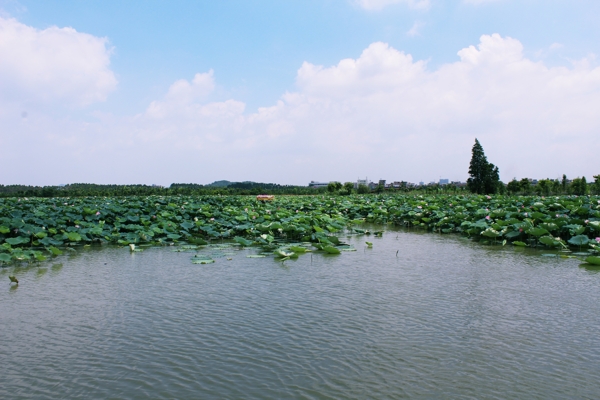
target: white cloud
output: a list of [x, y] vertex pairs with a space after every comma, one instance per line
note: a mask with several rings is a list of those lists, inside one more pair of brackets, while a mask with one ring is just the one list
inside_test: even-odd
[[424, 23], [420, 21], [416, 21], [413, 25], [407, 32], [406, 35], [412, 37], [420, 35], [420, 31], [425, 25]]
[[[244, 103], [232, 99], [216, 102], [206, 100], [215, 85], [212, 71], [195, 75], [192, 81], [177, 80], [160, 100], [153, 101], [144, 112], [128, 118], [99, 115], [95, 124], [54, 119], [48, 115], [3, 119], [0, 143], [6, 156], [4, 172], [17, 182], [30, 182], [32, 177], [59, 176], [61, 182], [81, 181], [166, 183], [175, 182], [207, 182], [217, 179], [268, 181], [305, 184], [311, 179], [352, 180], [366, 175], [374, 179], [428, 181], [442, 177], [458, 180], [466, 180], [471, 147], [476, 136], [480, 140], [490, 161], [498, 165], [504, 180], [523, 177], [539, 178], [598, 174], [597, 151], [600, 146], [600, 114], [596, 111], [600, 100], [600, 70], [591, 58], [580, 60], [571, 67], [551, 67], [524, 57], [522, 44], [518, 40], [494, 34], [482, 36], [478, 45], [459, 50], [457, 61], [430, 70], [427, 63], [379, 42], [371, 44], [357, 59], [350, 58], [328, 67], [305, 62], [298, 70], [295, 91], [284, 94], [277, 103], [246, 114]], [[17, 163], [26, 148], [30, 160], [43, 160], [43, 166]], [[65, 163], [78, 167], [65, 169]]]
[[499, 1], [501, 0], [463, 0], [463, 3], [467, 4], [478, 5], [490, 3]]
[[394, 4], [405, 4], [409, 7], [415, 9], [428, 9], [430, 6], [430, 0], [355, 0], [355, 3], [359, 6], [367, 10], [380, 10], [387, 6]]
[[105, 100], [108, 94], [116, 88], [117, 82], [114, 73], [109, 69], [111, 52], [107, 45], [107, 39], [79, 32], [74, 29], [53, 27], [41, 30], [25, 25], [14, 19], [0, 17], [0, 100], [13, 103], [50, 103], [58, 100], [71, 105], [84, 106], [97, 101]]

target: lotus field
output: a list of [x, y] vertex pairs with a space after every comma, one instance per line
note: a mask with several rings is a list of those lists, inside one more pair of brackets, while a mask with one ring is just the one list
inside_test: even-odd
[[371, 232], [380, 235], [386, 224], [426, 230], [442, 234], [457, 233], [489, 245], [508, 245], [552, 248], [569, 257], [569, 253], [584, 255], [587, 262], [600, 264], [600, 258], [594, 255], [600, 250], [600, 196], [570, 196], [552, 197], [518, 196], [438, 195], [424, 196], [383, 194], [378, 195], [324, 196], [279, 196], [270, 202], [260, 202], [250, 196], [172, 196], [57, 198], [14, 198], [0, 199], [0, 264], [43, 261], [66, 251], [75, 251], [79, 246], [110, 244], [128, 246], [134, 252], [147, 245], [178, 245], [182, 248], [195, 248], [215, 241], [243, 246], [256, 246], [283, 259], [296, 256], [311, 249], [336, 254], [349, 248], [338, 239], [339, 233], [366, 235], [371, 233], [362, 224], [366, 222], [381, 226], [381, 231]]

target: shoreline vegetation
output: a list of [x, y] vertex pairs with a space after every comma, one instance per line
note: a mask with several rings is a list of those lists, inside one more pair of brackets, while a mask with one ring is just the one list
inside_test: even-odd
[[416, 185], [405, 182], [394, 182], [395, 186], [375, 185], [371, 188], [365, 185], [357, 185], [352, 182], [343, 183], [334, 181], [323, 187], [316, 188], [305, 186], [283, 185], [271, 183], [218, 181], [207, 185], [174, 183], [167, 187], [156, 185], [108, 185], [79, 183], [57, 186], [0, 185], [0, 198], [40, 197], [44, 198], [61, 197], [118, 197], [141, 196], [196, 196], [225, 195], [313, 195], [326, 194], [343, 196], [375, 193], [427, 195], [440, 194], [466, 194], [470, 193], [512, 195], [532, 195], [543, 196], [600, 194], [600, 175], [594, 176], [595, 182], [588, 183], [585, 177], [569, 180], [564, 174], [562, 179], [548, 179], [536, 180], [525, 178], [518, 180], [514, 179], [507, 184], [496, 179], [490, 183], [487, 179], [470, 179], [466, 184], [455, 183], [445, 184], [433, 183]]
[[317, 195], [278, 196], [271, 202], [259, 202], [254, 196], [226, 195], [128, 196], [48, 197], [13, 197], [0, 199], [0, 265], [24, 262], [41, 262], [69, 251], [74, 251], [78, 246], [110, 244], [129, 246], [133, 252], [136, 245], [204, 245], [213, 240], [230, 240], [242, 246], [256, 246], [284, 257], [293, 255], [288, 249], [295, 243], [310, 242], [318, 249], [337, 255], [342, 245], [336, 235], [345, 232], [361, 235], [370, 233], [357, 227], [364, 222], [377, 224], [409, 227], [444, 234], [459, 233], [483, 244], [547, 248], [559, 251], [565, 256], [583, 255], [588, 263], [600, 264], [600, 196], [591, 195], [533, 196], [508, 196], [504, 195], [391, 193], [340, 196], [329, 193]]

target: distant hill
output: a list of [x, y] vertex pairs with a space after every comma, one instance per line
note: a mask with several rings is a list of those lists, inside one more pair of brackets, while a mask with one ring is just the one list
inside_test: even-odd
[[224, 188], [229, 186], [232, 182], [225, 180], [219, 180], [221, 181], [216, 181], [210, 184], [204, 185], [207, 187], [222, 187]]

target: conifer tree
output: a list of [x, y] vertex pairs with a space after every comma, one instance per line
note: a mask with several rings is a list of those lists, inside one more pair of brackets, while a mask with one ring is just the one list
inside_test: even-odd
[[475, 143], [472, 149], [472, 158], [470, 163], [469, 172], [470, 177], [467, 181], [467, 187], [472, 193], [483, 194], [493, 194], [497, 192], [500, 179], [498, 167], [493, 164], [488, 162], [484, 152], [483, 148], [477, 139], [475, 139]]

